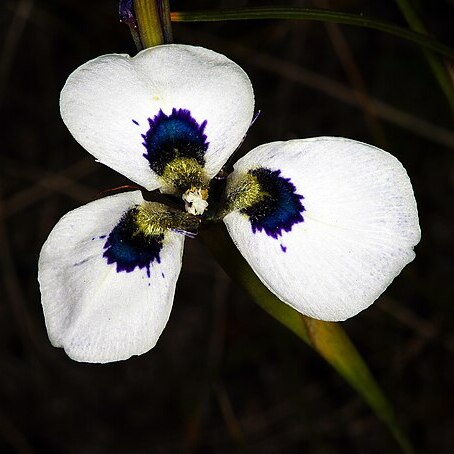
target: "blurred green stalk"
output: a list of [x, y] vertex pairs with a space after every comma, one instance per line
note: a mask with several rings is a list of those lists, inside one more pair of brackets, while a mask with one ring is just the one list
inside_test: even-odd
[[120, 20], [128, 25], [138, 50], [172, 42], [172, 35], [169, 0], [120, 0], [119, 7]]
[[[435, 55], [431, 52], [423, 49], [423, 52], [434, 75], [441, 88], [444, 93], [454, 115], [454, 89], [453, 82], [448, 69], [443, 62]], [[410, 27], [414, 31], [424, 35], [428, 35], [428, 32], [423, 22], [419, 17], [410, 0], [395, 0]]]
[[169, 0], [134, 0], [134, 7], [141, 41], [144, 48], [151, 47], [171, 42], [172, 38], [170, 16]]

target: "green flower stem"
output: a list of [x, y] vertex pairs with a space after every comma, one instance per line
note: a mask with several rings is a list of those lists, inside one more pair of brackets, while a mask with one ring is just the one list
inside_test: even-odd
[[404, 453], [410, 454], [414, 451], [404, 434], [399, 427], [393, 410], [368, 368], [366, 364], [339, 323], [318, 321], [302, 315], [281, 301], [264, 286], [234, 245], [223, 224], [210, 224], [202, 227], [199, 232], [199, 237], [233, 281], [237, 282], [261, 308], [285, 326], [316, 351], [353, 387], [387, 426]]
[[168, 44], [173, 42], [173, 37], [170, 10], [169, 0], [158, 0], [159, 4], [160, 12], [161, 23], [163, 32], [164, 39], [164, 43]]
[[170, 15], [169, 0], [134, 0], [134, 7], [140, 38], [143, 48], [151, 47], [167, 43], [172, 42], [172, 37]]
[[173, 22], [199, 22], [222, 21], [240, 20], [263, 19], [279, 19], [308, 20], [328, 22], [350, 25], [374, 29], [391, 34], [418, 44], [421, 46], [448, 57], [454, 61], [454, 50], [447, 46], [422, 34], [395, 25], [390, 23], [384, 22], [358, 15], [334, 11], [298, 8], [264, 7], [228, 9], [214, 11], [208, 10], [199, 11], [171, 12], [171, 18]]
[[[425, 50], [424, 53], [426, 59], [436, 79], [445, 95], [450, 106], [454, 114], [454, 86], [448, 70], [442, 61], [435, 55], [432, 52]], [[427, 29], [409, 0], [396, 0], [399, 7], [407, 22], [413, 31], [417, 32], [424, 35], [428, 35]]]

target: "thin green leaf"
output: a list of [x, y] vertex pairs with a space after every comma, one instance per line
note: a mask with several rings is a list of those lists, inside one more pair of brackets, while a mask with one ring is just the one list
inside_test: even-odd
[[222, 21], [240, 20], [263, 19], [279, 19], [308, 20], [328, 22], [350, 25], [374, 29], [391, 34], [418, 44], [421, 46], [443, 55], [454, 60], [454, 50], [447, 46], [422, 34], [397, 26], [393, 24], [358, 15], [334, 11], [299, 8], [265, 7], [240, 8], [234, 9], [175, 12], [171, 12], [171, 20], [177, 22], [199, 22]]
[[398, 426], [393, 410], [359, 353], [339, 324], [330, 322], [325, 322], [307, 317], [303, 316], [312, 346], [327, 362], [333, 366], [336, 370], [363, 398], [367, 402], [377, 415], [388, 427], [404, 452], [409, 453], [413, 452], [410, 444]]
[[[445, 95], [447, 100], [450, 105], [452, 111], [454, 112], [454, 86], [448, 70], [444, 63], [440, 60], [438, 56], [427, 50], [424, 53], [426, 59], [436, 79]], [[427, 29], [409, 0], [396, 0], [397, 3], [407, 22], [413, 31], [426, 35], [428, 35]]]
[[250, 296], [258, 305], [318, 352], [361, 396], [369, 405], [380, 419], [386, 424], [403, 451], [408, 454], [414, 451], [398, 425], [392, 408], [365, 363], [345, 332], [339, 324], [315, 320], [302, 315], [282, 302], [263, 285], [236, 248], [222, 223], [203, 227], [199, 234], [203, 242], [231, 278], [243, 287]]

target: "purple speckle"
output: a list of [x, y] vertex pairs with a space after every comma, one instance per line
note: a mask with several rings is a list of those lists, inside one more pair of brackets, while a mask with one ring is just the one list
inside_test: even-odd
[[85, 258], [87, 259], [84, 259], [74, 264], [73, 266], [78, 266], [82, 265], [87, 262], [88, 262], [89, 258]]
[[161, 274], [162, 278], [165, 278], [165, 275], [162, 271]]
[[132, 121], [135, 125], [139, 126], [139, 122], [133, 119], [132, 120]]
[[102, 239], [106, 238], [107, 235], [103, 235], [96, 237], [92, 237], [91, 239], [92, 241], [98, 239]]
[[281, 250], [285, 253], [287, 251], [287, 247], [282, 244], [280, 244]]

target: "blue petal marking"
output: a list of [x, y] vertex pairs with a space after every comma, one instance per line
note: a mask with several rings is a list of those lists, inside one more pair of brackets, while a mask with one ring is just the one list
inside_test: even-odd
[[[261, 190], [267, 194], [264, 199], [241, 211], [249, 216], [250, 221], [253, 233], [264, 231], [269, 236], [276, 239], [285, 232], [291, 232], [293, 225], [304, 221], [302, 213], [306, 210], [300, 201], [305, 197], [296, 193], [296, 189], [290, 179], [280, 176], [281, 172], [280, 170], [273, 171], [266, 168], [259, 168], [248, 171], [255, 176], [260, 184]], [[286, 247], [281, 245], [282, 252], [286, 253]]]
[[200, 124], [192, 117], [190, 110], [173, 108], [171, 114], [167, 115], [161, 110], [153, 119], [149, 118], [148, 121], [150, 127], [148, 131], [142, 135], [146, 151], [143, 156], [149, 161], [151, 169], [159, 175], [162, 175], [167, 164], [178, 157], [193, 158], [203, 167], [205, 163], [205, 153], [208, 148], [207, 136], [203, 133], [207, 124], [207, 119]]
[[160, 263], [160, 252], [162, 248], [163, 235], [153, 237], [144, 235], [140, 232], [138, 232], [134, 217], [136, 210], [132, 209], [125, 213], [119, 222], [110, 233], [105, 243], [103, 257], [106, 258], [108, 264], [116, 263], [116, 272], [130, 272], [134, 271], [136, 267], [140, 269], [146, 269], [148, 278], [150, 275], [150, 267], [155, 262]]

